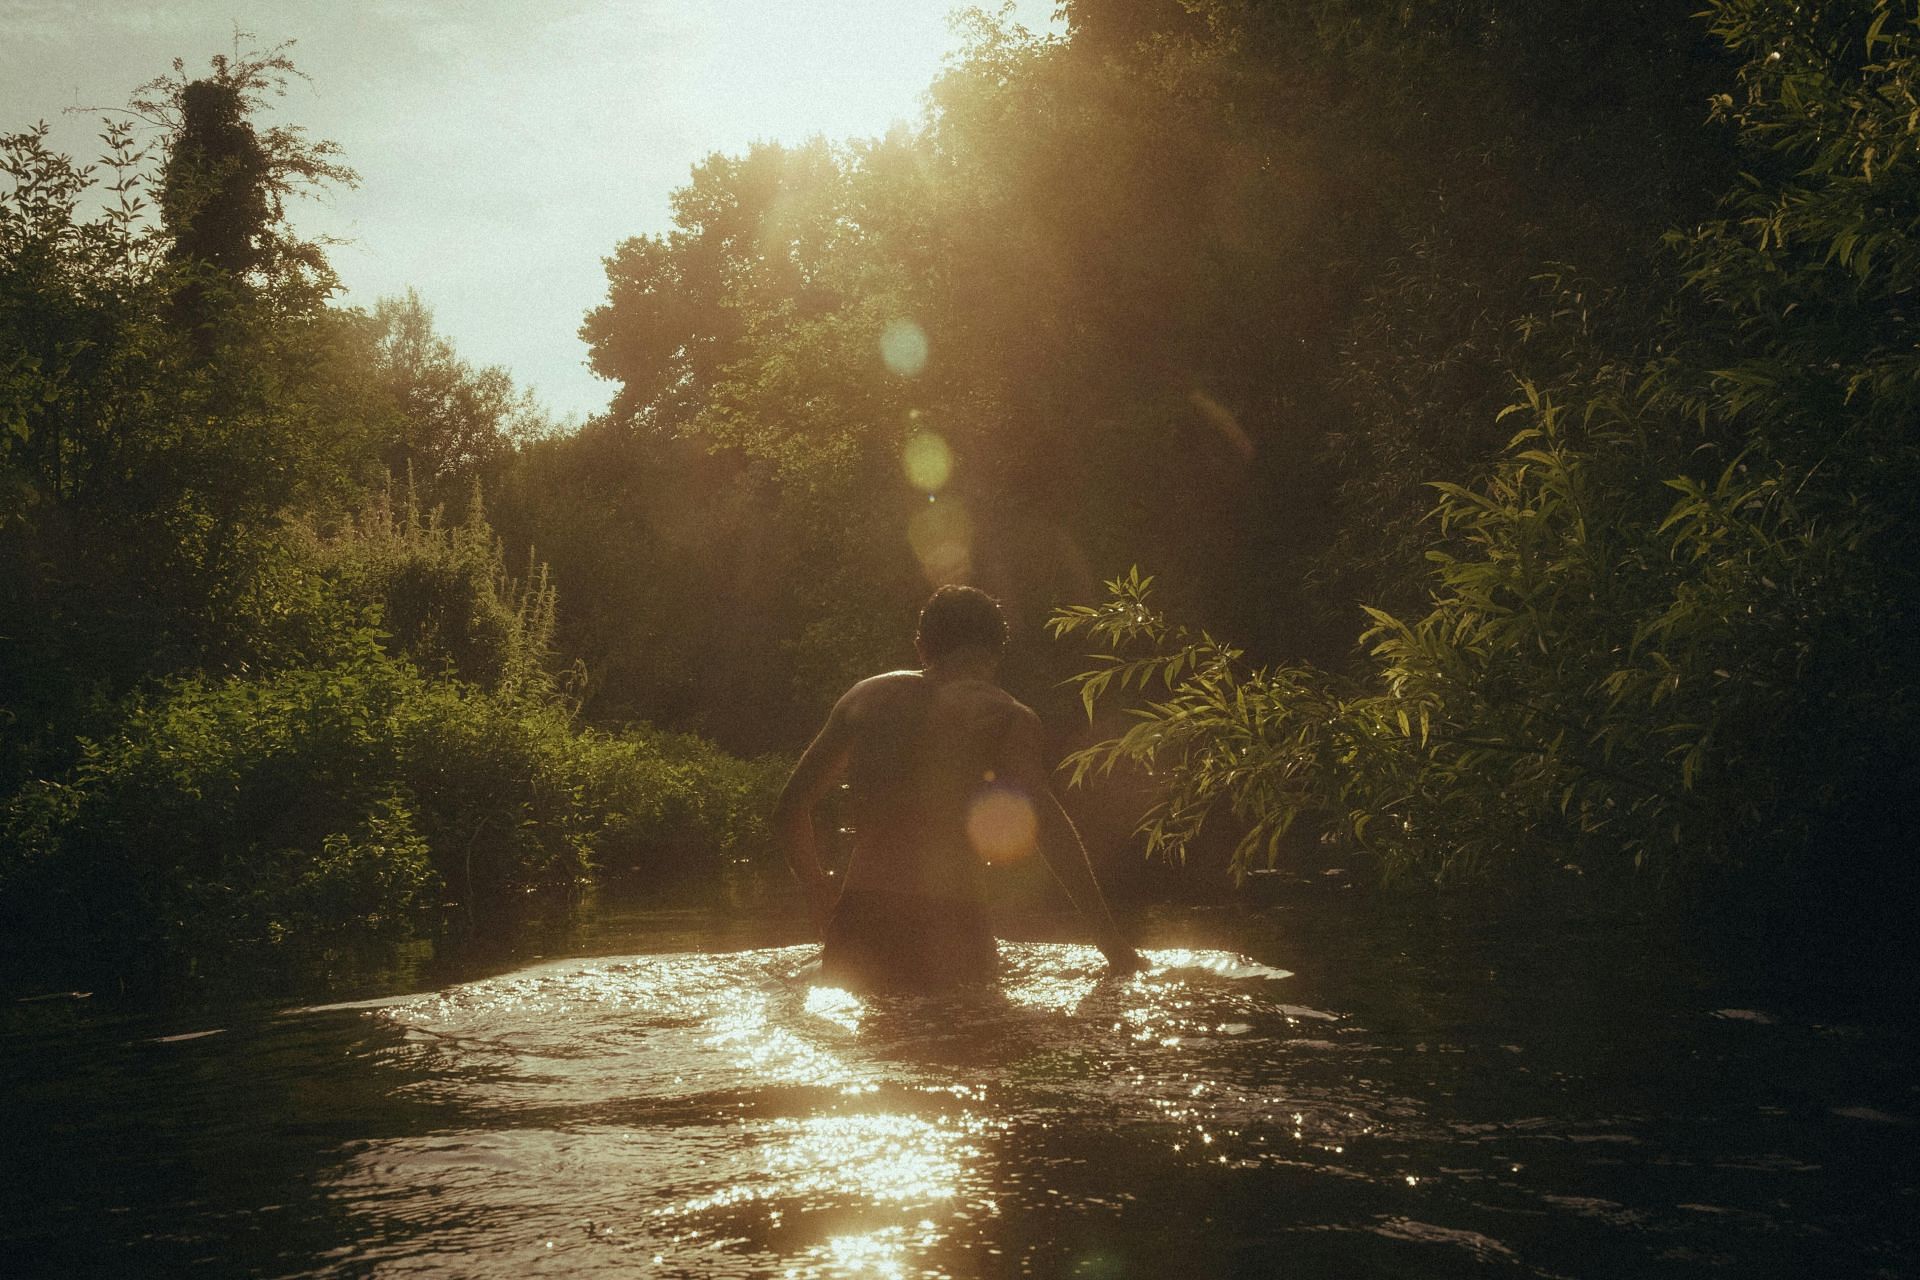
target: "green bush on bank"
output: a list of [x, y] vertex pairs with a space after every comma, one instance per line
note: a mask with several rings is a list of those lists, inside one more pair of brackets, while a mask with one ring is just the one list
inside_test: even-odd
[[179, 977], [209, 965], [277, 961], [293, 965], [347, 947], [421, 936], [450, 914], [456, 927], [487, 927], [528, 894], [570, 893], [585, 884], [603, 858], [615, 872], [712, 863], [755, 835], [773, 768], [732, 760], [700, 742], [653, 734], [576, 732], [562, 709], [426, 676], [364, 635], [357, 655], [325, 667], [291, 669], [263, 678], [184, 678], [131, 703], [119, 730], [85, 746], [81, 765], [66, 780], [31, 782], [0, 809], [0, 921], [17, 944], [30, 940], [116, 973]]
[[669, 733], [638, 725], [615, 734], [590, 730], [572, 738], [572, 767], [585, 809], [597, 816], [592, 861], [604, 877], [643, 876], [656, 879], [717, 872], [726, 858], [764, 851], [768, 841], [766, 822], [791, 762], [774, 756], [741, 760], [697, 736]]
[[660, 879], [715, 871], [729, 854], [756, 841], [781, 772], [777, 762], [741, 762], [700, 739], [635, 728], [617, 733], [579, 729], [548, 671], [554, 594], [537, 565], [526, 586], [509, 577], [478, 501], [458, 527], [420, 512], [410, 495], [400, 508], [377, 498], [331, 537], [295, 527], [235, 610], [227, 673], [194, 672], [156, 683], [125, 700], [65, 773], [29, 780], [0, 808], [0, 928], [51, 973], [175, 979], [219, 965], [266, 964], [293, 970], [343, 951], [454, 929], [485, 930], [531, 895], [573, 895], [598, 872]]
[[410, 483], [398, 504], [390, 493], [375, 494], [335, 533], [325, 538], [308, 531], [306, 556], [337, 598], [376, 608], [388, 651], [411, 659], [423, 672], [448, 676], [493, 692], [516, 697], [538, 697], [554, 692], [549, 670], [558, 596], [542, 563], [532, 561], [524, 581], [511, 577], [476, 486], [463, 521], [447, 526], [439, 508], [422, 510]]

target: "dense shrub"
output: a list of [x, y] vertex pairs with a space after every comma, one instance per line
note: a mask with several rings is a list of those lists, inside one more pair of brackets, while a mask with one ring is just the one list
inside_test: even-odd
[[766, 820], [790, 762], [776, 757], [742, 760], [697, 737], [634, 727], [617, 734], [589, 731], [572, 740], [572, 774], [581, 790], [581, 804], [597, 818], [593, 861], [604, 875], [658, 878], [716, 872], [725, 859], [763, 851], [767, 840]]
[[326, 667], [290, 669], [264, 678], [184, 678], [132, 703], [119, 730], [85, 746], [82, 762], [67, 780], [31, 782], [0, 811], [0, 918], [15, 944], [46, 947], [121, 974], [181, 975], [222, 961], [306, 960], [334, 949], [431, 933], [450, 913], [453, 925], [484, 928], [528, 894], [569, 893], [584, 885], [602, 856], [623, 872], [711, 866], [728, 850], [754, 838], [773, 768], [736, 762], [698, 741], [650, 734], [577, 733], [561, 708], [425, 676], [363, 633], [357, 655]]
[[36, 938], [96, 958], [119, 972], [155, 964], [166, 973], [240, 955], [309, 951], [358, 940], [408, 936], [439, 901], [437, 877], [408, 797], [393, 783], [395, 709], [421, 689], [411, 670], [383, 659], [368, 637], [359, 660], [326, 668], [289, 671], [265, 680], [188, 678], [131, 703], [117, 731], [84, 745], [81, 762], [66, 780], [30, 782], [8, 805], [0, 832], [0, 906], [14, 939]]
[[366, 502], [355, 516], [330, 537], [311, 537], [310, 558], [338, 595], [349, 604], [376, 608], [389, 651], [410, 658], [423, 672], [448, 675], [490, 691], [516, 696], [543, 694], [551, 689], [547, 671], [557, 597], [542, 564], [532, 562], [524, 582], [509, 575], [476, 487], [463, 521], [447, 526], [439, 509], [422, 510], [410, 485], [398, 505], [385, 492]]

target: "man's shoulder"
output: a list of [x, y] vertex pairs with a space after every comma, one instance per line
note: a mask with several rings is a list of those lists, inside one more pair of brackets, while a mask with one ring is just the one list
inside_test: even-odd
[[847, 691], [846, 697], [867, 696], [880, 692], [916, 687], [924, 681], [923, 674], [918, 670], [905, 669], [880, 673], [860, 680]]
[[871, 676], [857, 682], [842, 695], [835, 709], [839, 714], [895, 697], [920, 685], [923, 679], [920, 672], [912, 670], [896, 670]]
[[853, 688], [857, 690], [864, 687], [873, 686], [919, 684], [925, 679], [924, 673], [916, 669], [900, 669], [881, 673], [868, 677], [856, 683]]
[[934, 684], [919, 670], [906, 669], [880, 673], [857, 682], [841, 697], [838, 709], [844, 712], [866, 706], [883, 705], [904, 698], [916, 699], [930, 694], [942, 698], [956, 698], [977, 706], [989, 706], [1013, 719], [1038, 723], [1038, 716], [1029, 707], [992, 681], [983, 679], [972, 679]]
[[1042, 736], [1043, 730], [1041, 719], [1033, 709], [1017, 699], [1003, 693], [1006, 710], [1006, 722], [1011, 733], [1019, 736], [1036, 739]]

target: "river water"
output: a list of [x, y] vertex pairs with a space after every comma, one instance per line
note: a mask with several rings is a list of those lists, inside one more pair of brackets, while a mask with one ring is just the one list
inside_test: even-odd
[[1154, 968], [1127, 981], [1102, 980], [1097, 953], [1065, 942], [1004, 943], [1001, 989], [948, 998], [859, 999], [797, 980], [813, 955], [789, 917], [602, 909], [575, 930], [528, 944], [546, 950], [455, 979], [426, 968], [393, 976], [395, 991], [363, 1002], [128, 1011], [72, 999], [18, 1006], [4, 1041], [7, 1169], [0, 1181], [0, 1274], [23, 1275], [886, 1276], [1897, 1276], [1920, 1272], [1920, 1086], [1902, 1010], [1855, 1005], [1829, 1017], [1759, 971], [1707, 971], [1620, 922], [1470, 920], [1442, 904], [1384, 904], [1329, 894], [1270, 910], [1166, 911], [1139, 922]]

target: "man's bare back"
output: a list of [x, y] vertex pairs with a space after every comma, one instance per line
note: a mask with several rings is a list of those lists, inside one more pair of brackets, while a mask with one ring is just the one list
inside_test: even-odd
[[[1035, 714], [992, 682], [1000, 646], [984, 642], [988, 619], [1005, 634], [991, 598], [960, 588], [942, 588], [923, 614], [920, 644], [923, 670], [891, 672], [860, 681], [842, 697], [801, 759], [782, 796], [776, 823], [791, 866], [806, 889], [825, 942], [823, 970], [829, 977], [867, 987], [928, 987], [992, 977], [995, 944], [985, 916], [985, 862], [1038, 849], [1093, 926], [1102, 949], [1118, 969], [1140, 963], [1112, 923], [1076, 833], [1051, 790], [1042, 758], [1040, 724]], [[812, 830], [812, 808], [844, 777], [853, 796], [854, 852], [838, 891], [819, 863]]]
[[1033, 713], [985, 678], [940, 678], [918, 671], [900, 671], [874, 677], [853, 687], [835, 714], [843, 717], [847, 739], [847, 776], [853, 801], [854, 853], [845, 878], [845, 890], [907, 893], [931, 898], [976, 902], [983, 897], [982, 859], [968, 838], [968, 815], [985, 790], [1016, 772], [1010, 757], [1019, 721]]

